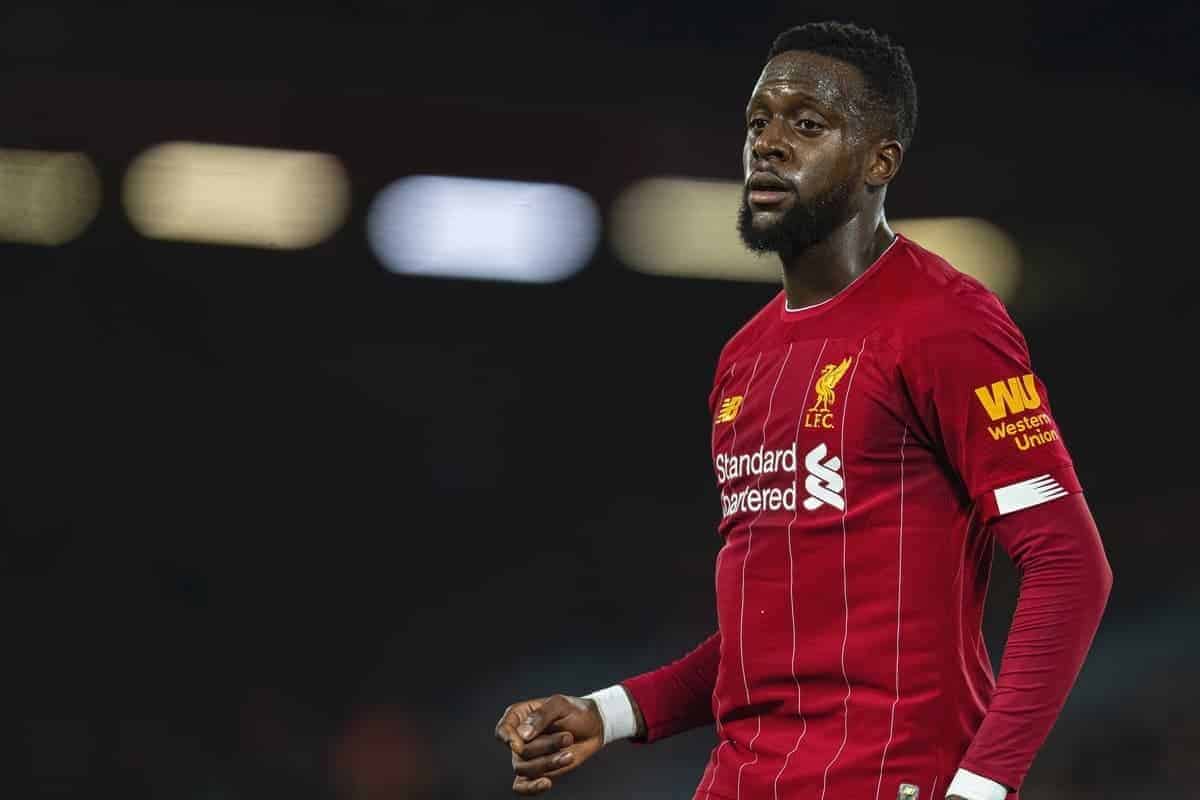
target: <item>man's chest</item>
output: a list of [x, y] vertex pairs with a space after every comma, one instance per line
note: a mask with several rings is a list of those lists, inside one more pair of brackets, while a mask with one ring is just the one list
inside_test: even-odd
[[761, 350], [748, 350], [723, 364], [715, 382], [712, 439], [713, 465], [726, 517], [743, 512], [802, 509], [809, 511], [845, 509], [847, 476], [854, 475], [867, 479], [898, 464], [907, 430], [904, 400], [891, 351], [876, 341], [861, 338], [800, 340]]

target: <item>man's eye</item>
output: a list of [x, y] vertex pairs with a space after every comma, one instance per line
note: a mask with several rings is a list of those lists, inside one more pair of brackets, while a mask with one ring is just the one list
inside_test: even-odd
[[757, 132], [761, 131], [767, 127], [767, 119], [759, 117], [750, 120], [749, 127], [753, 130]]
[[822, 130], [824, 126], [815, 120], [804, 118], [797, 121], [797, 127], [804, 131], [809, 132]]

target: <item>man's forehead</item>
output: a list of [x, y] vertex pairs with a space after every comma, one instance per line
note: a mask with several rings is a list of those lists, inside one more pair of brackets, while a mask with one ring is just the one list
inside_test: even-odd
[[754, 93], [769, 88], [793, 89], [809, 94], [831, 106], [840, 107], [851, 104], [861, 88], [862, 77], [857, 68], [833, 57], [807, 51], [786, 51], [772, 58], [765, 66], [755, 86]]

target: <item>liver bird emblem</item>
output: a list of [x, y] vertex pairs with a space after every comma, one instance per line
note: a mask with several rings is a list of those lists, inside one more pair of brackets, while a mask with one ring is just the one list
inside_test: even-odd
[[848, 356], [837, 364], [828, 364], [822, 367], [821, 374], [816, 383], [815, 390], [817, 399], [813, 407], [808, 411], [817, 412], [830, 411], [836, 399], [835, 387], [850, 367], [852, 357]]

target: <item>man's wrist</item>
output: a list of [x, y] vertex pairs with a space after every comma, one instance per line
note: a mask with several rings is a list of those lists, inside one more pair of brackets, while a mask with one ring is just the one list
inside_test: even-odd
[[1005, 800], [1008, 794], [1008, 790], [1004, 785], [965, 769], [959, 767], [946, 792], [947, 797], [953, 796], [968, 800]]
[[606, 745], [613, 741], [636, 737], [639, 732], [639, 721], [632, 700], [622, 685], [618, 684], [584, 696], [595, 703], [603, 725], [603, 743]]

